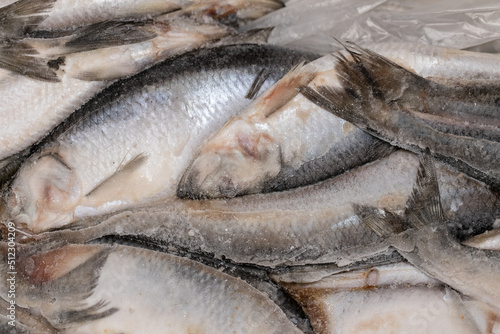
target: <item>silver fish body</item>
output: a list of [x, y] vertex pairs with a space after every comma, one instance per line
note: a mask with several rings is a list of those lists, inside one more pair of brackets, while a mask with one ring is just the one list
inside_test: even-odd
[[4, 196], [11, 218], [26, 223], [34, 232], [63, 225], [77, 218], [108, 211], [154, 198], [173, 196], [181, 173], [185, 168], [195, 150], [212, 133], [249, 103], [245, 96], [256, 76], [264, 68], [272, 73], [261, 89], [268, 87], [298, 62], [313, 58], [314, 55], [271, 46], [237, 45], [202, 50], [178, 57], [113, 85], [85, 105], [54, 130], [35, 148], [33, 153], [21, 167]]
[[[351, 207], [358, 202], [382, 208], [391, 208], [399, 212], [403, 210], [407, 199], [411, 193], [413, 184], [412, 180], [418, 168], [418, 158], [411, 153], [399, 151], [383, 159], [318, 184], [287, 191], [246, 196], [224, 200], [195, 201], [178, 199], [123, 211], [119, 213], [83, 220], [58, 231], [42, 233], [35, 237], [40, 246], [54, 242], [86, 242], [108, 235], [133, 236], [196, 253], [207, 253], [218, 258], [226, 258], [239, 263], [249, 263], [265, 266], [298, 265], [320, 263], [338, 263], [345, 265], [385, 251], [389, 244], [364, 225]], [[442, 189], [443, 206], [452, 219], [449, 224], [453, 234], [462, 238], [479, 233], [490, 228], [498, 212], [498, 194], [490, 191], [477, 181], [440, 165], [439, 178]]]
[[232, 14], [235, 24], [255, 19], [283, 6], [278, 1], [270, 0], [242, 1], [238, 0], [218, 1], [220, 0], [210, 1], [170, 0], [142, 0], [138, 1], [92, 0], [77, 1], [71, 0], [58, 0], [44, 21], [39, 25], [39, 29], [51, 30], [72, 27], [77, 27], [107, 20], [142, 19], [165, 13], [178, 12], [174, 15], [192, 15], [198, 13], [205, 15], [212, 15], [216, 20]]
[[[301, 333], [278, 306], [264, 294], [243, 281], [191, 260], [149, 250], [124, 246], [84, 245], [74, 245], [26, 257], [20, 256], [17, 260], [18, 275], [16, 305], [20, 312], [27, 308], [34, 316], [38, 315], [46, 319], [42, 327], [31, 328], [44, 332], [85, 333], [125, 332], [132, 333], [189, 333], [200, 331], [207, 333], [226, 333], [235, 331], [239, 333]], [[1, 293], [4, 300], [9, 300], [6, 283], [1, 283]], [[23, 317], [17, 319], [22, 323]]]
[[[101, 90], [110, 84], [110, 81], [133, 75], [156, 63], [229, 35], [232, 31], [226, 27], [210, 24], [200, 24], [186, 20], [164, 21], [141, 25], [141, 29], [149, 30], [157, 36], [141, 43], [100, 48], [95, 50], [62, 55], [58, 71], [59, 82], [47, 82], [20, 75], [14, 75], [7, 72], [0, 79], [0, 112], [2, 119], [0, 130], [0, 161], [27, 148], [43, 138], [47, 133]], [[100, 30], [97, 26], [92, 34], [99, 34]], [[19, 117], [19, 112], [23, 113], [24, 117]], [[116, 35], [114, 41], [121, 39]], [[34, 38], [31, 43], [37, 43]]]
[[[273, 275], [274, 279], [286, 288], [299, 302], [305, 309], [310, 318], [316, 333], [433, 333], [437, 334], [445, 332], [462, 333], [484, 333], [483, 321], [489, 317], [489, 310], [484, 311], [479, 307], [472, 305], [467, 299], [437, 280], [426, 275], [408, 263], [401, 262], [396, 264], [372, 267], [367, 269], [348, 271], [325, 277], [319, 280], [309, 281], [282, 281], [280, 275]], [[489, 326], [494, 327], [500, 324], [492, 315]], [[309, 274], [314, 277], [314, 268]]]

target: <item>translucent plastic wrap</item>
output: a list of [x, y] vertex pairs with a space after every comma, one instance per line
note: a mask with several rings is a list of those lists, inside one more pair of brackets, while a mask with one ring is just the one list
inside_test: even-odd
[[361, 44], [372, 42], [415, 42], [462, 49], [470, 48], [476, 51], [499, 52], [500, 46], [497, 41], [500, 37], [500, 2], [493, 0], [468, 1], [464, 0], [419, 1], [407, 0], [380, 0], [376, 1], [364, 0], [345, 1], [341, 0], [292, 0], [286, 3], [286, 7], [267, 15], [251, 24], [247, 28], [275, 26], [270, 38], [272, 44], [290, 45], [321, 52], [328, 52], [332, 50], [333, 37], [342, 40], [348, 40]]

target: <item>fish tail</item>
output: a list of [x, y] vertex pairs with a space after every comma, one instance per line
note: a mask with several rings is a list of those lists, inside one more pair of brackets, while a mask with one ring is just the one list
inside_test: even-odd
[[42, 57], [38, 57], [38, 52], [32, 47], [21, 40], [11, 40], [9, 41], [4, 41], [0, 47], [0, 68], [25, 76], [35, 79], [52, 82], [56, 82], [60, 81], [54, 69], [49, 66], [49, 61]]
[[334, 55], [337, 61], [335, 69], [340, 83], [339, 87], [327, 86], [319, 86], [315, 87], [303, 86], [298, 89], [308, 99], [337, 116], [349, 121], [359, 127], [364, 128], [368, 127], [367, 123], [377, 122], [376, 112], [372, 112], [374, 103], [380, 108], [387, 108], [391, 104], [412, 98], [418, 94], [417, 89], [421, 90], [429, 81], [412, 73], [389, 60], [371, 51], [352, 44], [351, 47], [344, 46], [348, 53], [347, 56], [340, 52]]
[[15, 38], [22, 37], [38, 26], [47, 16], [48, 11], [52, 8], [56, 0], [20, 0], [8, 5], [0, 8], [0, 22], [2, 22], [1, 31], [2, 36], [9, 38]]
[[1, 24], [0, 39], [0, 68], [36, 79], [48, 81], [59, 81], [56, 73], [47, 64], [45, 59], [38, 57], [38, 52], [28, 44], [23, 41], [24, 37], [35, 29], [47, 16], [48, 9], [51, 9], [56, 0], [20, 0], [9, 5], [0, 8], [0, 20]]

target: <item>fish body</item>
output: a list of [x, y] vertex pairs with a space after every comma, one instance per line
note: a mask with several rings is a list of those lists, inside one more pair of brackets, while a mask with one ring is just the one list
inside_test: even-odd
[[[18, 275], [16, 303], [18, 310], [29, 309], [32, 314], [38, 314], [46, 319], [45, 325], [49, 332], [80, 333], [128, 332], [133, 333], [190, 333], [198, 331], [206, 333], [236, 332], [241, 333], [301, 333], [278, 307], [264, 294], [243, 281], [191, 260], [153, 251], [125, 246], [93, 245], [74, 245], [27, 257], [20, 256], [17, 260]], [[3, 282], [1, 292], [4, 300], [9, 300]]]
[[152, 68], [128, 79], [116, 83], [89, 102], [54, 130], [37, 147], [20, 169], [4, 196], [12, 218], [17, 217], [35, 232], [63, 225], [77, 218], [119, 208], [124, 205], [137, 204], [149, 199], [174, 195], [177, 183], [193, 152], [208, 136], [249, 103], [245, 95], [260, 70], [265, 69], [273, 73], [262, 89], [276, 81], [296, 63], [315, 56], [271, 46], [245, 45], [235, 45], [202, 50], [181, 56]]
[[[345, 120], [325, 112], [322, 108], [308, 100], [306, 96], [296, 93], [299, 85], [311, 88], [326, 86], [341, 88], [337, 72], [338, 60], [333, 54], [314, 61], [291, 73], [249, 105], [245, 111], [233, 118], [213, 137], [202, 147], [182, 178], [177, 192], [180, 197], [193, 198], [209, 198], [232, 197], [245, 194], [283, 190], [314, 183], [390, 154], [394, 148], [363, 131]], [[500, 56], [430, 46], [413, 43], [383, 43], [370, 45], [386, 57], [421, 76], [438, 79], [444, 82], [471, 80], [486, 81], [500, 78], [500, 72], [497, 65], [500, 60]], [[480, 116], [461, 113], [468, 103], [461, 99], [452, 106], [449, 100], [447, 108], [455, 110], [453, 117], [463, 122], [477, 122]], [[430, 103], [443, 105], [443, 99], [438, 96]], [[485, 129], [486, 135], [495, 136], [494, 130]], [[450, 91], [446, 95], [456, 99], [456, 92]], [[483, 122], [491, 122], [493, 117], [483, 117]], [[417, 97], [411, 104], [416, 106], [421, 100]], [[457, 131], [466, 131], [467, 124]], [[433, 118], [426, 122], [437, 124]], [[390, 80], [398, 80], [397, 75]]]
[[496, 251], [500, 251], [500, 229], [494, 229], [485, 232], [481, 234], [464, 241], [462, 244], [472, 247], [476, 248], [493, 250]]
[[[281, 192], [243, 196], [230, 199], [195, 201], [176, 199], [130, 209], [100, 217], [94, 217], [74, 223], [58, 231], [46, 232], [25, 241], [37, 242], [41, 247], [52, 242], [85, 242], [109, 235], [136, 237], [154, 243], [231, 260], [237, 263], [248, 263], [271, 267], [323, 263], [337, 263], [344, 265], [386, 251], [389, 244], [364, 225], [352, 209], [352, 203], [359, 202], [381, 208], [391, 208], [399, 212], [403, 210], [413, 186], [412, 180], [418, 168], [418, 158], [409, 152], [398, 151], [385, 158], [314, 185]], [[443, 191], [443, 206], [452, 219], [448, 225], [452, 233], [460, 238], [465, 238], [491, 228], [498, 211], [498, 195], [471, 178], [440, 165], [439, 178]]]
[[[372, 267], [364, 270], [355, 270], [336, 274], [311, 282], [282, 282], [279, 275], [273, 276], [304, 308], [311, 320], [315, 333], [425, 333], [441, 333], [445, 332], [462, 333], [477, 333], [484, 318], [488, 318], [488, 311], [484, 312], [479, 308], [470, 306], [461, 295], [438, 281], [426, 275], [408, 263], [401, 262], [396, 264]], [[492, 326], [499, 326], [498, 321], [492, 320]], [[314, 276], [314, 268], [309, 272]]]
[[210, 198], [231, 197], [248, 194], [284, 190], [314, 183], [339, 174], [345, 171], [389, 154], [394, 150], [390, 146], [354, 127], [340, 118], [330, 115], [298, 93], [298, 86], [313, 85], [317, 82], [329, 82], [335, 85], [336, 76], [327, 74], [333, 69], [330, 57], [325, 57], [291, 72], [253, 102], [244, 112], [233, 118], [212, 138], [202, 147], [197, 156], [185, 172], [177, 191], [178, 196], [190, 198]]
[[497, 65], [500, 59], [498, 54], [479, 52], [475, 52], [419, 43], [403, 42], [395, 43], [364, 43], [362, 46], [380, 54], [406, 69], [422, 77], [433, 80], [447, 80], [449, 79], [457, 81], [463, 80], [467, 81], [472, 80], [498, 80], [500, 77], [500, 70]]
[[[21, 75], [12, 75], [7, 72], [0, 80], [0, 88], [2, 92], [0, 99], [0, 113], [2, 117], [0, 136], [0, 161], [26, 149], [40, 140], [51, 130], [96, 94], [110, 84], [110, 80], [114, 80], [133, 75], [156, 63], [229, 35], [233, 32], [226, 27], [209, 24], [208, 25], [193, 23], [188, 20], [161, 21], [141, 28], [148, 29], [155, 33], [156, 37], [146, 41], [129, 45], [123, 45], [63, 55], [58, 66], [59, 82], [48, 82], [37, 80]], [[18, 117], [21, 110], [26, 117]], [[100, 33], [98, 28], [95, 32]]]

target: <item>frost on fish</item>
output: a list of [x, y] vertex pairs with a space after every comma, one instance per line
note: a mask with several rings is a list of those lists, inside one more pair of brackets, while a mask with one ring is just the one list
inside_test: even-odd
[[500, 184], [500, 123], [498, 119], [498, 89], [499, 81], [458, 82], [453, 85], [429, 81], [408, 71], [374, 52], [354, 46], [349, 50], [350, 58], [338, 53], [339, 62], [338, 71], [342, 87], [320, 86], [313, 88], [305, 86], [301, 88], [301, 92], [312, 101], [329, 111], [374, 135], [395, 145], [418, 152], [428, 147], [434, 155], [476, 178], [499, 190]]
[[205, 139], [250, 102], [245, 95], [256, 75], [263, 69], [272, 74], [261, 89], [265, 89], [284, 75], [294, 64], [316, 57], [310, 54], [269, 46], [247, 45], [237, 45], [205, 49], [183, 55], [113, 85], [85, 105], [54, 130], [32, 150], [32, 154], [20, 168], [18, 173], [9, 185], [3, 196], [10, 218], [37, 232], [64, 225], [74, 219], [110, 211], [151, 200], [175, 195], [175, 188], [194, 151], [203, 143]]
[[[385, 158], [314, 185], [281, 192], [251, 195], [222, 200], [209, 200], [199, 201], [174, 199], [123, 210], [114, 214], [93, 217], [73, 223], [58, 231], [43, 233], [25, 241], [35, 242], [41, 247], [62, 240], [70, 242], [86, 242], [105, 236], [131, 236], [156, 244], [232, 260], [237, 263], [251, 263], [269, 267], [323, 263], [337, 263], [345, 265], [387, 250], [388, 241], [382, 239], [361, 222], [353, 209], [352, 204], [357, 203], [402, 212], [413, 187], [413, 180], [418, 168], [418, 158], [411, 153], [399, 151]], [[498, 213], [499, 196], [480, 183], [443, 165], [439, 165], [439, 181], [442, 188], [443, 208], [450, 217], [449, 227], [454, 236], [463, 239], [490, 229]]]
[[[17, 261], [16, 302], [19, 309], [29, 309], [34, 316], [39, 315], [46, 319], [46, 332], [89, 333], [120, 332], [135, 333], [154, 333], [166, 330], [173, 333], [201, 332], [206, 333], [226, 333], [234, 331], [240, 333], [296, 333], [300, 332], [277, 306], [264, 294], [253, 288], [245, 282], [191, 260], [148, 250], [123, 246], [83, 245], [73, 245], [43, 253], [36, 253], [27, 257], [20, 256]], [[3, 299], [7, 300], [5, 282], [0, 285]]]
[[442, 207], [436, 173], [430, 153], [426, 152], [421, 161], [412, 195], [409, 199], [406, 207], [404, 220], [388, 210], [380, 210], [369, 207], [356, 205], [355, 209], [363, 222], [379, 235], [385, 238], [412, 264], [424, 272], [468, 296], [487, 304], [497, 312], [500, 312], [498, 302], [500, 298], [500, 254], [496, 251], [478, 249], [460, 244], [449, 232], [446, 224], [448, 219]]
[[[465, 298], [440, 282], [431, 278], [407, 263], [400, 263], [392, 265], [374, 267], [364, 270], [358, 270], [336, 274], [311, 282], [280, 282], [280, 275], [273, 275], [274, 279], [284, 286], [301, 305], [309, 317], [315, 332], [319, 334], [336, 333], [481, 333], [485, 333], [484, 329], [496, 327], [500, 324], [494, 317], [490, 317], [491, 311], [482, 309], [480, 305], [474, 305]], [[310, 275], [314, 275], [313, 268]]]

